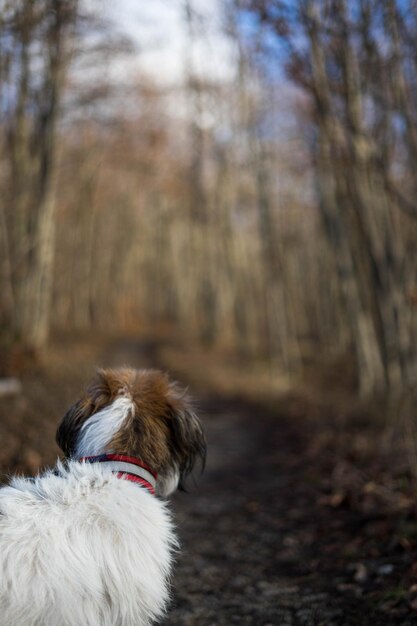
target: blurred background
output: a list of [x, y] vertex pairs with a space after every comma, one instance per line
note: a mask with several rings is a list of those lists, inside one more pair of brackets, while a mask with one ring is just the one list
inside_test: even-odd
[[168, 327], [206, 346], [218, 345], [249, 361], [266, 360], [272, 370], [292, 376], [314, 363], [345, 358], [351, 362], [352, 383], [362, 394], [401, 388], [413, 382], [416, 370], [416, 241], [417, 91], [417, 13], [413, 0], [302, 1], [218, 0], [214, 2], [125, 0], [120, 3], [60, 0], [1, 3], [0, 111], [1, 115], [1, 339], [5, 349], [15, 344], [38, 351], [55, 333], [90, 330], [108, 331]]
[[[0, 376], [17, 378], [10, 388], [18, 398], [2, 400], [1, 467], [34, 471], [57, 454], [51, 446], [56, 420], [97, 363], [157, 364], [173, 370], [205, 397], [232, 395], [262, 403], [262, 409], [300, 418], [299, 432], [309, 427], [317, 468], [324, 456], [333, 474], [327, 506], [359, 509], [385, 506], [414, 519], [417, 442], [413, 400], [417, 360], [417, 1], [411, 0], [121, 0], [0, 0]], [[358, 463], [366, 474], [355, 474]], [[383, 483], [379, 491], [368, 486]]]

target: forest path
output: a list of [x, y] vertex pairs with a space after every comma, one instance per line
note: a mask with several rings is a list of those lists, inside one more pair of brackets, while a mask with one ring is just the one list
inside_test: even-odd
[[[311, 451], [311, 438], [318, 433], [289, 411], [265, 409], [238, 398], [227, 399], [205, 394], [203, 389], [197, 399], [204, 421], [208, 444], [207, 466], [203, 475], [196, 477], [197, 485], [190, 484], [189, 494], [177, 493], [172, 502], [182, 546], [173, 580], [174, 600], [164, 624], [168, 626], [229, 626], [233, 624], [256, 626], [327, 626], [415, 624], [417, 620], [402, 596], [400, 581], [411, 562], [411, 555], [406, 555], [391, 541], [383, 515], [367, 515], [347, 509], [323, 505], [323, 486], [326, 476]], [[111, 347], [110, 354], [115, 363], [126, 362], [138, 366], [159, 366], [156, 347], [152, 342], [134, 345], [130, 342]]]
[[[348, 459], [349, 447], [342, 456], [330, 433], [339, 424], [331, 411], [329, 420], [295, 395], [255, 402], [241, 396], [231, 396], [208, 389], [207, 372], [200, 364], [189, 366], [179, 353], [172, 376], [190, 385], [207, 433], [208, 451], [206, 471], [189, 484], [189, 493], [176, 493], [171, 502], [182, 545], [173, 576], [173, 600], [163, 626], [314, 626], [409, 625], [417, 623], [417, 527], [413, 505], [401, 509], [374, 498], [376, 489], [391, 497], [395, 489], [388, 479], [394, 475], [392, 452], [385, 465], [373, 471], [372, 454], [365, 458], [365, 466], [357, 467], [355, 459]], [[107, 366], [164, 367], [165, 342], [71, 337], [57, 340], [42, 364], [22, 372], [23, 396], [0, 399], [0, 467], [5, 481], [8, 473], [20, 472], [32, 474], [54, 463], [58, 450], [53, 444], [57, 421], [80, 393], [96, 364]], [[363, 438], [370, 437], [361, 414], [355, 423], [347, 420], [341, 431], [343, 439], [353, 430]], [[336, 480], [334, 474], [348, 467], [348, 490]], [[362, 483], [355, 482], [360, 472], [368, 474]], [[323, 435], [331, 443], [323, 447]], [[187, 370], [194, 380], [187, 381]]]

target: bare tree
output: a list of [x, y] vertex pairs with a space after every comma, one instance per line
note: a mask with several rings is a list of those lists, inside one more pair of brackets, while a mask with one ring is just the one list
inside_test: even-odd
[[[415, 185], [414, 150], [414, 130], [410, 130], [416, 112], [412, 86], [417, 79], [414, 61], [415, 53], [404, 17], [407, 9], [415, 21], [415, 7], [390, 0], [379, 2], [360, 0], [354, 3], [306, 0], [298, 2], [252, 2], [251, 7], [280, 40], [287, 58], [288, 75], [309, 94], [313, 107], [312, 121], [315, 129], [312, 145], [316, 167], [319, 199], [327, 235], [332, 244], [354, 348], [357, 358], [360, 385], [364, 392], [387, 388], [397, 388], [413, 380], [416, 370], [417, 352], [414, 346], [415, 318], [410, 309], [407, 292], [411, 281], [415, 280], [415, 262], [407, 256], [407, 225], [400, 213], [414, 214], [413, 203], [405, 200], [395, 176], [396, 166], [401, 162], [407, 187]], [[398, 125], [398, 116], [402, 117], [409, 132], [403, 134]]]
[[55, 211], [54, 189], [57, 163], [56, 145], [57, 119], [61, 102], [65, 71], [68, 61], [68, 50], [77, 12], [77, 2], [64, 0], [37, 0], [33, 2], [2, 3], [0, 45], [4, 52], [0, 76], [2, 99], [2, 127], [7, 175], [3, 207], [2, 234], [5, 242], [3, 267], [7, 268], [8, 274], [6, 282], [9, 288], [7, 307], [3, 314], [15, 337], [34, 347], [44, 344], [48, 332], [53, 270]]

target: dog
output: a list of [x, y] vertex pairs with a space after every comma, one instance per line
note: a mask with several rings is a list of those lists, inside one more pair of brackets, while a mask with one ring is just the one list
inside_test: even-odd
[[126, 370], [100, 369], [82, 398], [68, 410], [57, 429], [57, 442], [66, 456], [54, 469], [34, 478], [14, 477], [9, 484], [0, 489], [0, 626], [149, 626], [165, 614], [168, 601], [172, 563], [178, 544], [170, 512], [164, 499], [178, 487], [184, 489], [184, 481], [198, 459], [205, 460], [206, 444], [202, 427], [185, 392], [164, 373], [154, 370]]

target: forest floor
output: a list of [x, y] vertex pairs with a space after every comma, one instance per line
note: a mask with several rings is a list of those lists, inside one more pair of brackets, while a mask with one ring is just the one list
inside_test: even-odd
[[409, 625], [417, 623], [417, 523], [412, 481], [404, 452], [397, 440], [381, 436], [382, 425], [358, 406], [341, 409], [338, 404], [288, 387], [266, 394], [242, 371], [243, 384], [220, 384], [222, 368], [200, 354], [198, 358], [160, 341], [60, 339], [45, 355], [41, 364], [32, 364], [22, 371], [23, 396], [0, 399], [0, 469], [4, 476], [13, 471], [35, 472], [44, 465], [53, 463], [58, 452], [53, 439], [57, 421], [77, 397], [96, 364], [110, 366], [128, 364], [137, 367], [169, 367], [175, 376], [189, 385], [200, 407], [208, 438], [207, 468], [186, 493], [175, 494], [172, 504], [182, 545], [173, 580], [173, 600], [164, 626], [290, 626]]

